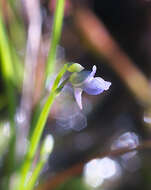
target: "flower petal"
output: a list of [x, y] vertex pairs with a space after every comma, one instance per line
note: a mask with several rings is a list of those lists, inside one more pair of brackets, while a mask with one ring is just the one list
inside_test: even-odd
[[80, 88], [74, 88], [74, 95], [77, 103], [80, 108], [81, 110], [82, 108], [82, 89]]
[[111, 84], [111, 82], [108, 82], [104, 80], [100, 77], [96, 77], [91, 80], [87, 82], [83, 85], [83, 90], [87, 93], [91, 95], [96, 95], [101, 93], [105, 90], [108, 90]]
[[89, 72], [89, 74], [85, 81], [84, 80], [82, 85], [84, 85], [84, 84], [89, 82], [94, 79], [95, 74], [97, 69], [95, 65], [94, 65], [91, 72]]

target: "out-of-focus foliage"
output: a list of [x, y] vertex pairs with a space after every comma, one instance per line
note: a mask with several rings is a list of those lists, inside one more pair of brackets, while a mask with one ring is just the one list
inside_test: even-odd
[[81, 178], [76, 177], [76, 178], [69, 179], [69, 180], [64, 183], [65, 184], [59, 185], [61, 186], [55, 189], [58, 190], [69, 190], [70, 189], [75, 190], [79, 189], [80, 190], [89, 190], [88, 186], [85, 185], [87, 184], [84, 184]]
[[[79, 0], [0, 0], [0, 7], [0, 126], [0, 190], [31, 190], [35, 188], [42, 190], [56, 189], [60, 190], [71, 189], [86, 190], [93, 189], [112, 190], [117, 189], [150, 190], [151, 186], [150, 153], [151, 144], [150, 140], [151, 124], [151, 89], [150, 84], [151, 64], [151, 39], [151, 21], [151, 2], [146, 0], [108, 1], [104, 0]], [[97, 96], [88, 96], [93, 95], [102, 93]]]

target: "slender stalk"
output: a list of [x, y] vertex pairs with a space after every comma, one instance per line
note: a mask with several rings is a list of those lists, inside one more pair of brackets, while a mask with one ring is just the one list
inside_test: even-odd
[[29, 181], [27, 183], [26, 189], [24, 190], [31, 190], [33, 189], [37, 179], [38, 179], [39, 176], [41, 171], [43, 168], [49, 157], [49, 156], [53, 149], [54, 143], [54, 141], [51, 135], [47, 135], [43, 141], [43, 142], [40, 149], [40, 158], [34, 170], [33, 171]]
[[59, 73], [55, 81], [49, 96], [41, 112], [38, 120], [32, 135], [30, 141], [29, 149], [27, 153], [26, 157], [21, 170], [21, 177], [20, 181], [19, 190], [21, 189], [23, 190], [25, 186], [25, 183], [27, 175], [30, 170], [32, 162], [38, 147], [43, 130], [47, 120], [50, 109], [55, 99], [57, 94], [56, 90], [59, 84], [61, 79], [66, 71], [67, 71], [68, 66], [66, 63]]
[[35, 129], [31, 138], [29, 149], [29, 150], [26, 156], [21, 173], [21, 179], [20, 188], [18, 188], [23, 190], [25, 187], [25, 185], [26, 177], [29, 171], [35, 154], [41, 137], [43, 131], [48, 115], [49, 111], [54, 100], [56, 95], [55, 94], [54, 92], [51, 92], [50, 96], [48, 98], [47, 102], [46, 102], [42, 111], [39, 118]]
[[30, 183], [28, 183], [26, 188], [24, 189], [27, 190], [32, 190], [34, 187], [36, 181], [39, 176], [41, 171], [44, 166], [45, 162], [44, 160], [40, 160], [37, 164], [35, 169], [32, 174], [32, 176], [30, 180]]
[[47, 65], [46, 70], [46, 80], [49, 77], [52, 72], [53, 72], [55, 63], [57, 47], [58, 44], [60, 39], [62, 28], [63, 19], [64, 13], [64, 1], [66, 0], [57, 0], [56, 3], [56, 8], [54, 16], [54, 21], [52, 29], [52, 36], [51, 45], [48, 57]]

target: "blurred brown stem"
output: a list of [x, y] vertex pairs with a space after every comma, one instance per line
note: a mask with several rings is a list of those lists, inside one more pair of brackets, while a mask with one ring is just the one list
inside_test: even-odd
[[83, 41], [87, 48], [88, 48], [98, 56], [102, 59], [102, 57], [106, 60], [113, 70], [118, 74], [121, 79], [126, 85], [130, 91], [138, 101], [142, 105], [147, 107], [151, 105], [151, 89], [149, 83], [149, 82], [145, 76], [136, 66], [132, 61], [126, 54], [119, 46], [110, 34], [100, 19], [98, 21], [98, 19], [93, 13], [93, 12], [88, 9], [78, 7], [74, 12], [74, 21], [77, 28], [77, 30], [83, 40]]
[[129, 152], [134, 151], [141, 151], [145, 149], [150, 149], [151, 147], [151, 141], [145, 141], [145, 142], [138, 146], [134, 148], [123, 148], [112, 151], [108, 151], [94, 156], [92, 156], [87, 160], [83, 162], [81, 162], [62, 172], [57, 174], [53, 177], [49, 177], [51, 178], [47, 180], [46, 183], [43, 184], [39, 186], [36, 190], [52, 190], [62, 183], [71, 178], [72, 177], [79, 175], [82, 173], [84, 165], [90, 160], [93, 159], [97, 158], [110, 157], [117, 157]]

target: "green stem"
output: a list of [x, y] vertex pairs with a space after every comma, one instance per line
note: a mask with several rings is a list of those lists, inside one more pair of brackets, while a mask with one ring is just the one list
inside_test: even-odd
[[20, 188], [18, 188], [23, 190], [25, 186], [26, 177], [29, 171], [35, 154], [38, 146], [39, 144], [40, 139], [46, 122], [49, 112], [51, 106], [56, 96], [57, 95], [53, 92], [51, 92], [50, 96], [48, 98], [47, 102], [46, 102], [42, 111], [39, 118], [35, 129], [31, 138], [29, 149], [28, 153], [27, 153], [26, 157], [21, 173], [21, 179]]
[[20, 181], [19, 190], [22, 189], [22, 190], [24, 189], [27, 175], [30, 170], [32, 162], [38, 147], [42, 133], [43, 133], [44, 127], [46, 123], [50, 109], [55, 99], [57, 94], [56, 90], [58, 86], [60, 81], [64, 74], [67, 70], [68, 66], [66, 63], [59, 73], [55, 81], [49, 96], [41, 112], [38, 120], [32, 135], [30, 141], [29, 149], [27, 153], [26, 157], [21, 170], [21, 177]]
[[38, 179], [39, 176], [41, 171], [44, 166], [45, 162], [44, 160], [40, 160], [37, 164], [37, 165], [32, 174], [30, 181], [27, 185], [25, 189], [26, 190], [32, 190], [33, 189], [37, 179]]
[[62, 28], [63, 19], [64, 13], [64, 1], [66, 0], [57, 0], [56, 3], [56, 8], [54, 16], [54, 21], [52, 29], [52, 36], [51, 45], [48, 57], [47, 65], [46, 70], [46, 80], [49, 77], [52, 72], [53, 72], [55, 63], [57, 47], [58, 44], [60, 39]]
[[[12, 61], [10, 48], [9, 43], [9, 41], [7, 37], [7, 33], [4, 25], [1, 8], [1, 4], [0, 6], [0, 49], [1, 63], [2, 75], [4, 80], [6, 93], [8, 101], [9, 117], [12, 133], [12, 137], [10, 141], [10, 145], [6, 161], [5, 162], [5, 171], [8, 178], [11, 174], [12, 170], [14, 169], [15, 155], [15, 136], [14, 117], [16, 101], [15, 95], [14, 88], [12, 84], [12, 81], [15, 76], [13, 70], [13, 65]], [[7, 186], [6, 189], [8, 188]], [[7, 184], [8, 186], [8, 183]]]
[[0, 47], [1, 63], [3, 75], [5, 78], [5, 80], [8, 80], [13, 78], [14, 77], [13, 74], [14, 74], [13, 71], [13, 66], [10, 50], [9, 44], [6, 34], [6, 30], [4, 26], [3, 19], [1, 13], [1, 7], [0, 10]]
[[43, 142], [40, 148], [40, 157], [38, 162], [32, 173], [31, 178], [30, 176], [30, 180], [28, 180], [27, 185], [25, 190], [31, 190], [33, 189], [36, 182], [40, 174], [40, 173], [48, 159], [49, 156], [52, 151], [54, 143], [53, 140], [54, 139], [50, 136], [52, 135], [47, 135], [43, 141]]

